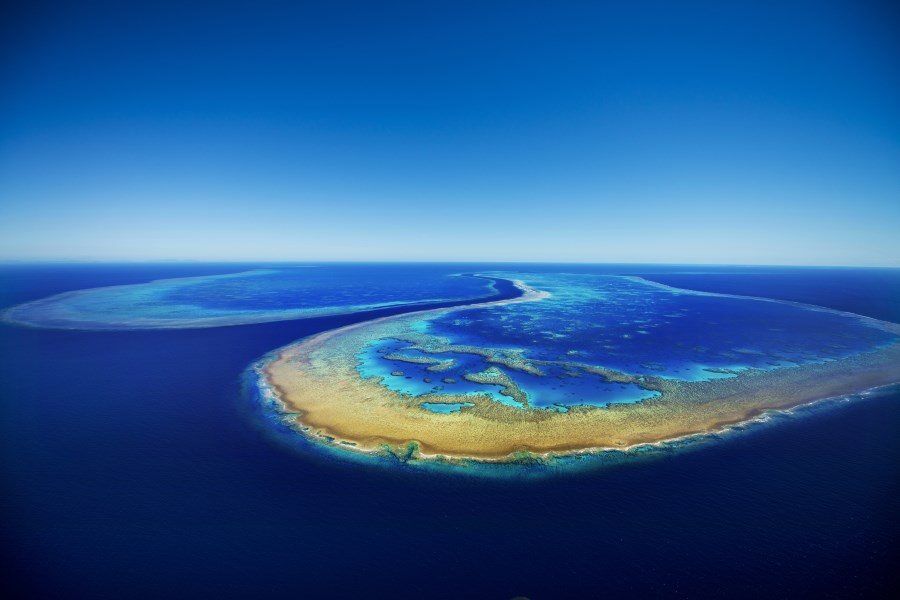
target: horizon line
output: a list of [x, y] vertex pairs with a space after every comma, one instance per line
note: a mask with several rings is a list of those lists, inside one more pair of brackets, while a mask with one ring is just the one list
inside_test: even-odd
[[386, 259], [370, 260], [340, 259], [265, 259], [259, 258], [237, 259], [163, 258], [142, 258], [138, 259], [116, 258], [0, 258], [0, 265], [81, 264], [246, 264], [409, 264], [519, 264], [572, 265], [678, 266], [755, 268], [760, 267], [831, 268], [900, 269], [900, 260], [895, 264], [839, 264], [817, 263], [741, 263], [719, 262], [698, 262], [590, 261], [542, 260], [439, 259], [429, 260]]

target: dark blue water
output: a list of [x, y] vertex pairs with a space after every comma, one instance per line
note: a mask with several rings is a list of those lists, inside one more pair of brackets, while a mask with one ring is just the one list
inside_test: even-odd
[[[221, 596], [446, 598], [675, 597], [875, 597], [896, 585], [900, 464], [900, 394], [888, 393], [750, 431], [723, 442], [616, 468], [522, 482], [449, 476], [420, 471], [368, 469], [356, 463], [303, 454], [271, 441], [239, 391], [241, 371], [255, 358], [301, 336], [361, 318], [357, 315], [196, 330], [91, 332], [0, 327], [0, 443], [2, 447], [2, 564], [5, 589], [29, 597], [185, 597], [216, 594]], [[900, 315], [900, 271], [852, 271], [853, 294], [831, 282], [848, 277], [847, 271], [810, 270], [679, 276], [668, 269], [671, 285], [799, 300], [894, 320]], [[103, 266], [4, 267], [0, 273], [0, 307], [71, 289], [146, 281], [153, 278], [234, 272], [232, 265]]]

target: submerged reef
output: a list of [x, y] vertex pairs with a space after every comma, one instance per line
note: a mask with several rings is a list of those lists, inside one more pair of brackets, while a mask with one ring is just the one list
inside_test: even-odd
[[468, 373], [464, 375], [464, 378], [469, 381], [480, 384], [497, 385], [502, 388], [500, 394], [508, 397], [519, 407], [527, 407], [528, 403], [527, 396], [519, 387], [505, 372], [498, 368], [492, 366], [485, 370], [477, 373]]
[[710, 432], [756, 417], [768, 410], [788, 408], [900, 381], [900, 325], [823, 308], [769, 300], [681, 290], [626, 276], [518, 274], [502, 274], [515, 279], [524, 293], [520, 298], [411, 313], [365, 322], [316, 335], [274, 352], [260, 369], [266, 385], [273, 390], [286, 420], [312, 439], [337, 441], [350, 452], [385, 453], [446, 461], [523, 461], [654, 443]]
[[390, 278], [378, 269], [318, 265], [281, 267], [222, 274], [160, 279], [144, 283], [102, 287], [71, 291], [17, 305], [0, 313], [0, 320], [19, 325], [43, 328], [97, 330], [206, 328], [310, 318], [375, 310], [398, 306], [466, 301], [497, 295], [492, 279], [410, 267], [391, 267]]

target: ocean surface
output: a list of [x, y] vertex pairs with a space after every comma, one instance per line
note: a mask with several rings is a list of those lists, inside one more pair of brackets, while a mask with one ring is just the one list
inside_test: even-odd
[[[501, 284], [452, 274], [511, 270], [509, 265], [153, 265], [11, 265], [0, 267], [0, 309], [61, 294], [78, 304], [39, 304], [30, 327], [0, 323], [0, 457], [3, 579], [12, 595], [34, 597], [383, 597], [387, 598], [804, 597], [880, 597], [896, 586], [900, 468], [900, 389], [890, 389], [781, 416], [710, 441], [609, 466], [539, 478], [479, 478], [404, 467], [376, 468], [323, 453], [301, 452], [270, 427], [262, 406], [242, 390], [246, 368], [269, 351], [312, 333], [381, 315], [511, 293]], [[535, 274], [630, 275], [669, 286], [705, 292], [777, 298], [900, 323], [900, 270], [657, 266], [515, 265], [515, 270]], [[792, 339], [797, 359], [823, 351], [812, 327], [804, 345]], [[776, 331], [728, 341], [734, 345], [780, 343]], [[618, 336], [623, 357], [655, 348]], [[106, 287], [99, 304], [79, 290]], [[649, 358], [627, 366], [637, 369], [654, 361]], [[283, 284], [285, 269], [300, 274]], [[675, 353], [668, 369], [683, 368]]]

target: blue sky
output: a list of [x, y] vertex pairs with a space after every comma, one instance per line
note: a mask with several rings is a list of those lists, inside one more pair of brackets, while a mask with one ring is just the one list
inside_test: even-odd
[[0, 259], [395, 260], [510, 260], [875, 265], [900, 265], [900, 16], [891, 3], [818, 1], [805, 3], [594, 2], [224, 3], [34, 3], [9, 9], [0, 28]]

